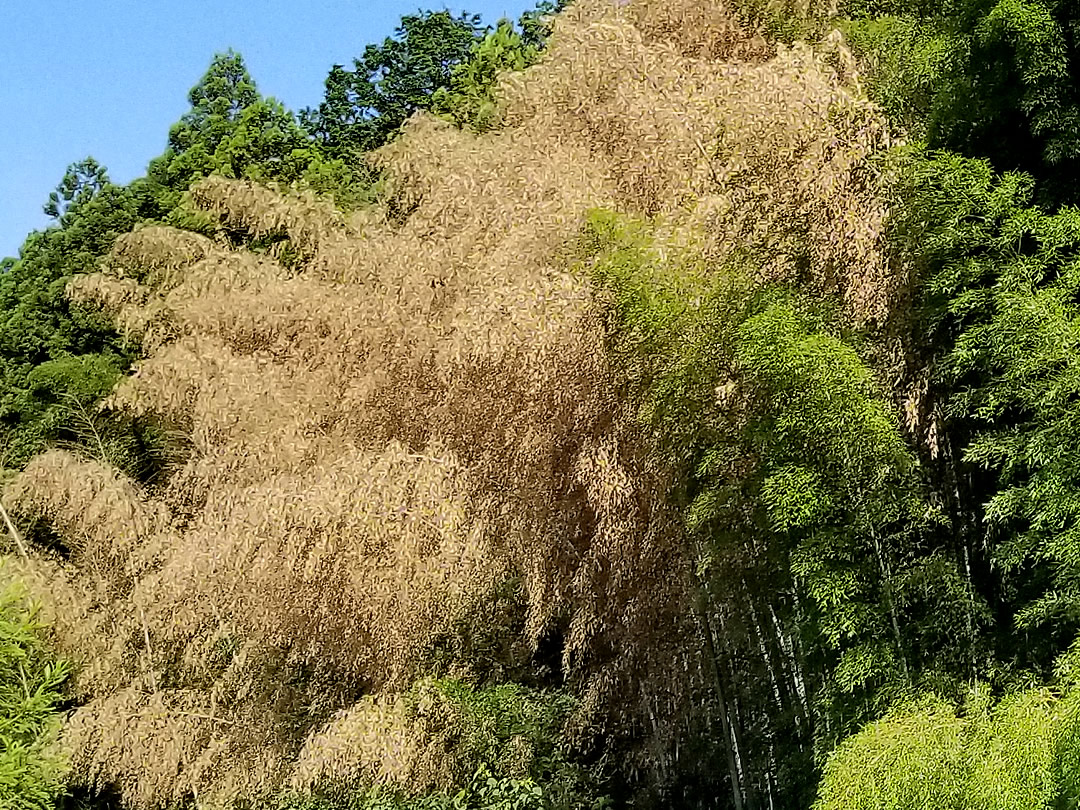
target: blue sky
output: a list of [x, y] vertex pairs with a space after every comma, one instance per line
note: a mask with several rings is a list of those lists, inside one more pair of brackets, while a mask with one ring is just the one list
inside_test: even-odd
[[205, 71], [214, 53], [231, 48], [241, 53], [261, 93], [278, 98], [294, 111], [320, 101], [325, 77], [333, 63], [350, 64], [366, 45], [391, 35], [402, 15], [428, 8], [480, 14], [486, 24], [505, 16], [516, 18], [535, 3], [528, 0], [285, 0], [173, 0], [164, 3], [153, 0], [0, 0], [0, 110], [0, 256], [15, 255], [27, 232], [49, 224], [41, 208], [69, 165], [91, 154], [106, 166], [113, 182], [126, 183], [143, 173], [149, 160], [164, 151], [169, 127], [187, 110], [187, 93]]

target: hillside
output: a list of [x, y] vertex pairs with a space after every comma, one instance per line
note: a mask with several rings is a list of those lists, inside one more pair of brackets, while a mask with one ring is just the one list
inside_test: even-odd
[[[1071, 171], [1075, 14], [1062, 4], [802, 8], [678, 0], [574, 0], [530, 52], [505, 27], [472, 48], [473, 85], [460, 78], [381, 145], [327, 150], [289, 175], [201, 169], [161, 216], [134, 216], [90, 272], [63, 278], [67, 305], [113, 323], [116, 351], [101, 404], [82, 406], [79, 441], [53, 442], [15, 471], [2, 496], [14, 538], [0, 571], [40, 605], [41, 633], [66, 674], [43, 676], [57, 717], [26, 732], [55, 785], [21, 807], [134, 808], [744, 808], [1057, 807], [1080, 798], [1077, 684], [1076, 276], [1080, 223], [1060, 173]], [[992, 133], [1007, 126], [1015, 148], [1003, 151]], [[997, 87], [1020, 88], [1011, 114]]]

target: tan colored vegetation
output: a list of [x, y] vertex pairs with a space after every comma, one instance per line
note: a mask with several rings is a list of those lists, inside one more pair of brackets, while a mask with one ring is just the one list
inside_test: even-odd
[[682, 690], [671, 659], [685, 615], [686, 558], [676, 516], [665, 503], [668, 482], [615, 394], [588, 280], [571, 268], [568, 254], [590, 206], [663, 217], [675, 250], [698, 244], [713, 264], [746, 252], [763, 260], [762, 274], [841, 290], [856, 320], [881, 317], [892, 291], [878, 247], [881, 207], [873, 195], [865, 159], [883, 136], [875, 113], [837, 78], [826, 57], [807, 46], [775, 50], [745, 31], [720, 3], [579, 0], [561, 19], [545, 61], [501, 85], [503, 127], [480, 137], [423, 117], [375, 158], [390, 174], [387, 210], [341, 223], [328, 207], [235, 181], [207, 180], [191, 193], [196, 206], [254, 237], [286, 232], [299, 269], [168, 228], [145, 228], [117, 241], [107, 275], [79, 279], [71, 294], [102, 304], [142, 343], [148, 358], [117, 388], [107, 407], [154, 414], [191, 437], [191, 451], [165, 485], [149, 492], [98, 464], [56, 450], [34, 461], [5, 496], [22, 521], [47, 520], [72, 551], [68, 562], [33, 561], [27, 573], [55, 615], [61, 644], [86, 665], [79, 684], [87, 698], [65, 733], [78, 781], [120, 785], [131, 805], [149, 808], [193, 792], [204, 800], [363, 773], [416, 786], [441, 779], [436, 759], [394, 764], [363, 746], [420, 745], [410, 729], [377, 730], [394, 720], [364, 693], [392, 693], [409, 683], [431, 638], [449, 631], [509, 575], [524, 580], [529, 642], [565, 621], [564, 671], [587, 689], [584, 715], [625, 712], [627, 720], [676, 711]]

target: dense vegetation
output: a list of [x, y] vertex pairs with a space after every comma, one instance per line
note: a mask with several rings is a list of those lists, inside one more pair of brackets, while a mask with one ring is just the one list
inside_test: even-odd
[[575, 0], [485, 28], [475, 16], [426, 11], [404, 17], [395, 35], [327, 75], [325, 99], [296, 116], [258, 93], [238, 54], [217, 55], [146, 176], [120, 188], [92, 158], [71, 166], [45, 207], [56, 225], [32, 236], [0, 272], [0, 426], [11, 542], [0, 580], [33, 596], [0, 600], [0, 802], [23, 808], [358, 810], [601, 808], [1062, 808], [1080, 803], [1080, 189], [1080, 17], [1059, 0], [859, 0], [825, 3]]
[[56, 659], [43, 642], [42, 631], [24, 597], [9, 583], [0, 596], [0, 733], [0, 801], [10, 810], [34, 810], [51, 805], [63, 790], [64, 761], [51, 746], [59, 726], [57, 711], [63, 699], [62, 689], [70, 671], [67, 663]]

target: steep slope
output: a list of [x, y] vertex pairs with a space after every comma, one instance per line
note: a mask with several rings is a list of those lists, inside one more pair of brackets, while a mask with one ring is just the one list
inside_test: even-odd
[[243, 182], [210, 180], [192, 190], [193, 203], [235, 234], [288, 236], [278, 252], [252, 252], [167, 228], [145, 228], [117, 241], [106, 274], [78, 280], [70, 294], [100, 303], [143, 347], [145, 358], [107, 405], [153, 416], [183, 440], [174, 473], [158, 490], [142, 490], [107, 463], [54, 450], [34, 460], [4, 496], [21, 520], [59, 538], [64, 554], [13, 562], [46, 603], [65, 654], [79, 660], [78, 705], [63, 732], [76, 785], [117, 787], [130, 805], [148, 808], [193, 798], [204, 806], [345, 780], [397, 781], [414, 790], [449, 787], [456, 777], [430, 729], [408, 728], [393, 699], [423, 674], [433, 640], [486, 621], [485, 606], [506, 582], [520, 582], [524, 610], [520, 640], [532, 653], [554, 644], [561, 678], [582, 698], [572, 729], [631, 741], [627, 768], [664, 772], [704, 671], [694, 618], [694, 556], [671, 494], [675, 473], [637, 418], [605, 343], [609, 302], [590, 278], [586, 222], [597, 207], [650, 220], [660, 256], [689, 256], [716, 275], [748, 267], [752, 286], [785, 281], [841, 300], [850, 323], [883, 321], [904, 284], [890, 275], [879, 245], [883, 206], [874, 193], [870, 155], [885, 143], [885, 128], [864, 99], [841, 42], [784, 48], [749, 33], [721, 3], [580, 0], [560, 18], [542, 63], [502, 81], [499, 128], [479, 136], [421, 116], [375, 157], [391, 177], [385, 205], [346, 222], [316, 200], [283, 197]]

